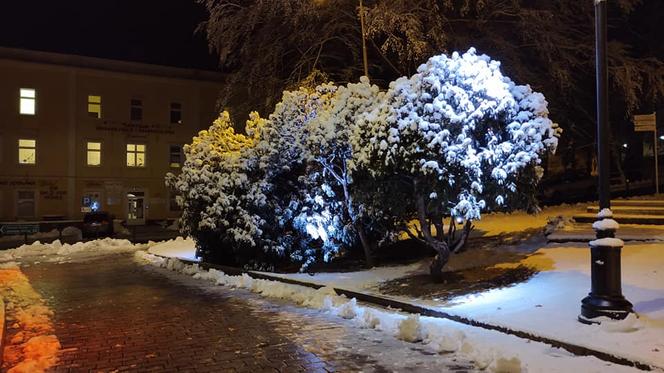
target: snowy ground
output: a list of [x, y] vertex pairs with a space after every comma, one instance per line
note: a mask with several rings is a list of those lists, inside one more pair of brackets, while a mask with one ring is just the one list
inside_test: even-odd
[[[442, 303], [427, 299], [400, 297], [406, 301], [518, 330], [592, 348], [664, 368], [664, 244], [656, 243], [627, 244], [623, 252], [623, 290], [626, 297], [633, 302], [638, 316], [619, 323], [604, 323], [599, 326], [582, 325], [577, 320], [581, 300], [589, 291], [589, 251], [586, 244], [542, 244], [537, 251], [517, 263], [498, 263], [496, 267], [525, 265], [540, 271], [529, 280], [513, 286], [455, 298]], [[494, 371], [582, 371], [587, 372], [630, 371], [630, 368], [608, 364], [595, 358], [572, 356], [566, 352], [541, 343], [529, 342], [515, 337], [471, 327], [451, 321], [405, 314], [394, 311], [368, 307], [336, 295], [329, 286], [317, 291], [283, 283], [252, 279], [247, 276], [229, 276], [216, 270], [204, 271], [196, 265], [188, 266], [176, 259], [166, 259], [152, 254], [190, 260], [194, 258], [193, 240], [181, 239], [136, 246], [125, 240], [105, 239], [70, 245], [60, 243], [24, 245], [16, 249], [0, 251], [0, 263], [10, 267], [14, 261], [23, 263], [43, 261], [60, 262], [109, 254], [134, 252], [138, 261], [174, 270], [222, 285], [246, 289], [270, 297], [282, 298], [351, 320], [360, 327], [373, 328], [403, 340], [419, 344], [430, 351], [441, 353], [454, 352], [474, 361], [477, 368], [489, 368]], [[377, 292], [379, 283], [426, 271], [426, 262], [408, 265], [378, 268], [360, 272], [282, 275], [310, 282], [368, 292]], [[542, 229], [550, 216], [565, 215], [579, 206], [567, 206], [534, 217], [524, 214], [496, 215], [484, 219], [477, 227], [487, 235], [519, 234], [524, 231]]]
[[405, 341], [415, 343], [434, 353], [454, 353], [464, 358], [474, 361], [476, 368], [497, 372], [604, 372], [608, 370], [615, 372], [627, 372], [635, 369], [607, 363], [592, 357], [579, 357], [545, 344], [525, 340], [509, 335], [472, 327], [447, 320], [402, 313], [392, 310], [381, 309], [359, 304], [354, 299], [338, 296], [329, 286], [317, 290], [278, 282], [254, 279], [246, 275], [240, 276], [231, 276], [213, 269], [208, 271], [200, 269], [197, 264], [187, 265], [176, 259], [159, 257], [140, 250], [135, 255], [138, 262], [174, 270], [204, 281], [210, 281], [220, 285], [249, 290], [267, 297], [289, 300], [303, 306], [317, 309], [350, 320], [359, 327], [375, 329]]
[[5, 299], [7, 310], [7, 327], [19, 330], [6, 344], [2, 369], [12, 373], [25, 372], [36, 373], [46, 371], [55, 364], [60, 346], [57, 336], [53, 334], [52, 313], [41, 297], [33, 288], [21, 270], [21, 266], [27, 266], [43, 262], [62, 263], [99, 257], [99, 256], [133, 252], [150, 248], [155, 243], [143, 244], [133, 244], [127, 240], [105, 238], [98, 240], [68, 244], [56, 240], [51, 243], [42, 243], [38, 241], [12, 249], [0, 251], [0, 297]]
[[[443, 302], [405, 296], [397, 297], [402, 300], [487, 322], [587, 347], [664, 368], [664, 243], [627, 243], [623, 251], [623, 293], [634, 305], [635, 315], [622, 322], [605, 322], [601, 325], [588, 326], [579, 323], [577, 319], [580, 309], [580, 300], [587, 295], [590, 287], [590, 253], [586, 243], [548, 244], [540, 243], [529, 251], [535, 252], [519, 262], [498, 263], [494, 266], [503, 268], [524, 265], [537, 270], [537, 274], [524, 282], [513, 286], [455, 298]], [[383, 267], [359, 272], [306, 274], [272, 274], [320, 284], [377, 294], [379, 283], [426, 272], [426, 261], [403, 266]], [[581, 205], [552, 208], [535, 217], [523, 213], [491, 215], [485, 218], [476, 225], [485, 235], [500, 235], [542, 229], [550, 217], [561, 215], [568, 216], [581, 209]], [[171, 244], [170, 250], [178, 254], [168, 256], [185, 258], [191, 255], [193, 246]]]
[[148, 251], [149, 253], [162, 256], [183, 259], [193, 261], [199, 261], [195, 254], [195, 243], [193, 239], [189, 238], [184, 239], [181, 237], [177, 237], [176, 239], [158, 243], [150, 247]]

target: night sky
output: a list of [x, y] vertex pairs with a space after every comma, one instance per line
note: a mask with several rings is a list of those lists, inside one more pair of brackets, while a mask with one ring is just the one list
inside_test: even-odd
[[216, 70], [216, 58], [209, 54], [204, 33], [195, 34], [196, 27], [206, 16], [205, 10], [192, 0], [105, 0], [99, 1], [79, 0], [55, 1], [17, 0], [4, 3], [0, 16], [0, 46], [47, 51], [174, 66]]

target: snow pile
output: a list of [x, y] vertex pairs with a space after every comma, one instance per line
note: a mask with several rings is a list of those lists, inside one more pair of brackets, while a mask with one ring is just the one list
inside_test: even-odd
[[25, 372], [44, 372], [55, 364], [60, 346], [58, 339], [53, 333], [54, 329], [51, 320], [53, 313], [45, 304], [43, 299], [31, 286], [28, 279], [17, 266], [4, 265], [0, 270], [0, 297], [6, 298], [7, 318], [8, 331], [19, 330], [9, 340], [4, 352], [4, 361], [3, 368], [12, 373]]
[[193, 261], [197, 261], [199, 260], [196, 256], [195, 241], [189, 237], [185, 239], [179, 236], [175, 239], [174, 239], [154, 244], [149, 248], [148, 252], [155, 255], [177, 258]]
[[79, 242], [72, 244], [62, 244], [60, 240], [56, 240], [51, 243], [42, 243], [38, 241], [28, 245], [23, 245], [17, 248], [7, 250], [0, 252], [0, 262], [5, 262], [24, 259], [34, 259], [42, 257], [49, 258], [56, 261], [61, 260], [69, 256], [78, 254], [89, 255], [112, 254], [117, 253], [132, 252], [146, 247], [146, 245], [140, 244], [132, 244], [129, 240], [105, 238], [92, 241], [83, 242]]

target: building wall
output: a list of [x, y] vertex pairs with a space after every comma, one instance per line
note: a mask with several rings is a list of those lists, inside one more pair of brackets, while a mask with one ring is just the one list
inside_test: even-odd
[[[0, 54], [0, 157], [0, 221], [37, 220], [53, 215], [69, 219], [82, 219], [83, 196], [92, 194], [99, 195], [100, 210], [109, 211], [118, 218], [126, 219], [128, 211], [128, 193], [144, 192], [145, 219], [163, 219], [178, 217], [180, 212], [169, 209], [169, 193], [164, 184], [164, 177], [167, 172], [178, 172], [179, 168], [170, 166], [170, 146], [187, 144], [199, 130], [208, 127], [217, 114], [215, 107], [219, 86], [218, 80], [187, 79], [179, 76], [192, 71], [159, 67], [159, 74], [149, 75], [149, 65], [140, 65], [142, 73], [123, 72], [124, 62], [115, 72], [107, 69], [114, 62], [105, 60], [104, 69], [56, 64], [5, 58]], [[36, 115], [19, 115], [19, 91], [22, 87], [36, 89]], [[36, 164], [18, 164], [18, 139], [36, 139]], [[127, 144], [145, 144], [145, 167], [127, 167]], [[20, 191], [35, 192], [35, 216], [18, 217], [18, 198], [26, 196]], [[101, 165], [87, 166], [87, 142], [101, 142]], [[102, 117], [98, 120], [88, 114], [88, 95], [101, 96]], [[143, 106], [143, 119], [139, 122], [130, 121], [131, 99], [141, 99]], [[180, 103], [182, 108], [182, 124], [170, 124], [170, 106], [172, 102]], [[170, 71], [174, 77], [168, 77]]]

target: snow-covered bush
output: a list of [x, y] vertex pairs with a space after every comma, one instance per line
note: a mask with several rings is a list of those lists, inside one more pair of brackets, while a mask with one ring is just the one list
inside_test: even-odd
[[223, 111], [209, 129], [200, 131], [191, 143], [184, 147], [185, 161], [179, 175], [167, 174], [166, 183], [177, 195], [176, 200], [182, 209], [183, 213], [180, 219], [180, 228], [183, 233], [195, 237], [197, 244], [197, 254], [210, 261], [232, 264], [239, 263], [238, 257], [252, 255], [241, 250], [256, 247], [256, 238], [262, 235], [261, 227], [264, 223], [256, 212], [265, 201], [263, 193], [262, 181], [258, 176], [253, 154], [255, 146], [265, 124], [265, 119], [260, 118], [257, 113], [251, 113], [246, 125], [247, 135], [236, 133], [228, 113]]
[[[388, 200], [387, 210], [404, 231], [434, 249], [438, 254], [431, 267], [432, 274], [438, 275], [447, 261], [450, 253], [462, 249], [472, 227], [472, 221], [480, 219], [481, 212], [502, 209], [515, 209], [533, 199], [536, 184], [542, 175], [541, 158], [547, 151], [556, 151], [558, 127], [548, 119], [547, 103], [542, 94], [532, 91], [529, 86], [517, 85], [500, 72], [500, 63], [471, 49], [467, 53], [433, 57], [410, 78], [401, 78], [391, 84], [386, 96], [385, 104], [363, 119], [351, 138], [354, 154], [350, 165], [353, 172], [369, 174], [374, 178], [376, 194], [374, 201], [383, 205]], [[394, 198], [401, 201], [394, 206]], [[462, 227], [458, 233], [457, 224]]]
[[256, 147], [256, 157], [263, 180], [262, 191], [265, 195], [265, 208], [260, 208], [260, 216], [265, 222], [261, 244], [264, 250], [280, 257], [285, 257], [300, 264], [303, 270], [319, 259], [329, 259], [335, 252], [337, 248], [326, 244], [327, 238], [322, 230], [317, 229], [319, 225], [331, 223], [322, 221], [330, 216], [317, 215], [314, 222], [309, 223], [301, 216], [306, 204], [313, 205], [320, 199], [311, 190], [311, 185], [315, 185], [315, 175], [309, 175], [307, 171], [306, 145], [308, 136], [307, 124], [321, 112], [338, 87], [331, 84], [324, 84], [313, 88], [303, 87], [295, 91], [286, 91], [262, 131], [261, 140]]
[[318, 115], [307, 123], [306, 127], [307, 185], [307, 191], [304, 205], [296, 219], [297, 225], [309, 233], [312, 238], [321, 238], [326, 253], [336, 253], [343, 247], [347, 248], [359, 243], [363, 248], [368, 265], [373, 266], [372, 249], [376, 240], [362, 206], [358, 205], [353, 198], [354, 188], [348, 163], [353, 153], [350, 138], [360, 117], [373, 110], [380, 102], [382, 95], [377, 85], [371, 85], [366, 77], [362, 77], [360, 82], [339, 87], [321, 109]]

